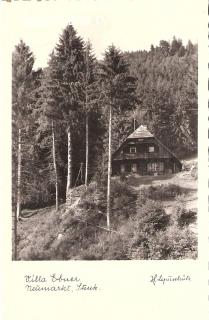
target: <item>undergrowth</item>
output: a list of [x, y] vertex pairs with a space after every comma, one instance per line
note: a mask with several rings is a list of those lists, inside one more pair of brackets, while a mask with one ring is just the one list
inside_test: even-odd
[[175, 185], [161, 186], [157, 188], [147, 188], [138, 193], [123, 181], [112, 181], [111, 186], [111, 204], [112, 210], [110, 219], [111, 225], [111, 231], [106, 231], [106, 184], [91, 183], [85, 192], [81, 197], [80, 205], [74, 210], [67, 210], [62, 206], [57, 214], [53, 208], [43, 210], [23, 221], [18, 223], [18, 260], [107, 260], [158, 259], [195, 259], [197, 256], [197, 240], [195, 234], [189, 230], [189, 224], [194, 222], [196, 218], [196, 213], [192, 211], [188, 211], [184, 208], [180, 206], [176, 208], [174, 213], [170, 216], [165, 212], [162, 202], [155, 201], [157, 197], [161, 198], [163, 193], [165, 199], [171, 198], [178, 195], [182, 196], [182, 191]]
[[151, 186], [141, 189], [141, 194], [150, 199], [155, 200], [163, 201], [168, 200], [172, 200], [177, 196], [183, 195], [187, 193], [188, 191], [178, 185], [174, 184], [161, 184], [163, 185]]

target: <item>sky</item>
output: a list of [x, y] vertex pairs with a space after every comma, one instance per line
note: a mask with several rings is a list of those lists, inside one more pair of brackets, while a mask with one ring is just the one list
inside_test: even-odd
[[199, 22], [201, 18], [201, 9], [199, 0], [105, 0], [64, 0], [20, 1], [21, 0], [9, 3], [1, 2], [0, 7], [0, 13], [1, 25], [5, 26], [9, 25], [9, 28], [5, 28], [5, 38], [6, 44], [12, 51], [15, 45], [22, 39], [28, 44], [36, 57], [35, 68], [46, 66], [49, 55], [58, 41], [59, 36], [68, 23], [72, 23], [77, 32], [85, 41], [90, 40], [97, 58], [101, 58], [106, 48], [113, 43], [122, 50], [130, 51], [148, 49], [150, 48], [151, 44], [158, 45], [160, 40], [167, 40], [171, 41], [174, 35], [178, 38], [182, 39], [185, 45], [189, 39], [194, 42], [198, 42], [199, 28]]

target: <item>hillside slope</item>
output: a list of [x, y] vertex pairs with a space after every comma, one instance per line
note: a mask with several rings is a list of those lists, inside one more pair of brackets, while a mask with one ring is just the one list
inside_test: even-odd
[[25, 218], [18, 223], [18, 260], [54, 260], [85, 259], [89, 260], [118, 259], [122, 260], [133, 259], [174, 259], [197, 258], [197, 227], [196, 223], [197, 211], [197, 160], [190, 161], [186, 161], [184, 165], [185, 170], [175, 175], [168, 176], [150, 177], [128, 176], [126, 181], [122, 182], [117, 179], [112, 179], [112, 196], [111, 231], [106, 230], [106, 186], [101, 183], [91, 183], [86, 192], [81, 195], [81, 199], [68, 210], [63, 204], [57, 214], [53, 207], [31, 211], [25, 210], [23, 214]]

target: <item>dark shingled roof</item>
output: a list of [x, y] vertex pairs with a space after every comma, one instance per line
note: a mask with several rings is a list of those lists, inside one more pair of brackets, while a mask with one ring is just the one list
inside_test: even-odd
[[137, 128], [134, 132], [127, 137], [127, 139], [140, 138], [155, 137], [148, 131], [146, 126], [141, 125], [141, 126]]
[[152, 134], [147, 130], [147, 126], [140, 125], [132, 134], [131, 134], [124, 140], [120, 146], [113, 154], [113, 156], [121, 149], [128, 139], [141, 138], [153, 138], [164, 148], [171, 154], [172, 154], [174, 158], [175, 158], [180, 162], [175, 154], [167, 147], [158, 139]]

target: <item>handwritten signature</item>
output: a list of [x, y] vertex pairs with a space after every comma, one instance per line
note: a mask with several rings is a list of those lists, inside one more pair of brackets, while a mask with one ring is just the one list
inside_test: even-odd
[[155, 287], [158, 283], [159, 284], [165, 285], [166, 283], [183, 282], [189, 282], [191, 281], [191, 277], [187, 275], [181, 275], [171, 276], [172, 275], [165, 276], [161, 275], [163, 274], [157, 275], [159, 274], [153, 274], [155, 275], [151, 275], [150, 283], [151, 282]]

